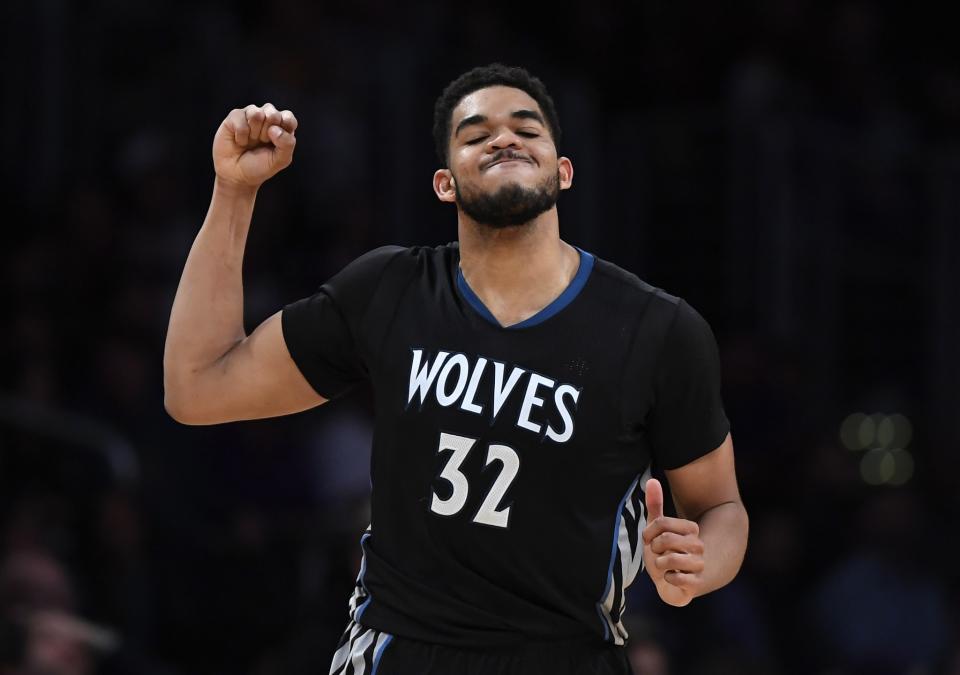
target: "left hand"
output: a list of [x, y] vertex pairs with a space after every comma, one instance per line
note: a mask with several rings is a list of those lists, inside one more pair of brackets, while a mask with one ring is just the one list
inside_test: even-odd
[[685, 606], [696, 596], [700, 594], [703, 584], [702, 574], [704, 569], [704, 545], [699, 536], [699, 525], [694, 521], [678, 518], [664, 517], [663, 512], [663, 489], [658, 479], [648, 479], [645, 489], [645, 497], [648, 523], [642, 534], [644, 565], [661, 598], [665, 603], [675, 606]]

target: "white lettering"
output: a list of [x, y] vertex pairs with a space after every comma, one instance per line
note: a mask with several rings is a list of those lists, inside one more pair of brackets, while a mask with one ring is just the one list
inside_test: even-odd
[[564, 395], [570, 395], [574, 404], [578, 401], [580, 391], [568, 384], [562, 384], [555, 392], [555, 403], [564, 423], [563, 431], [559, 433], [554, 431], [549, 425], [546, 432], [546, 437], [558, 443], [563, 443], [569, 440], [573, 436], [574, 426], [571, 414], [568, 408], [564, 405], [563, 400]]
[[504, 364], [498, 362], [494, 362], [495, 373], [495, 379], [493, 409], [493, 418], [496, 418], [502, 406], [522, 375], [527, 372], [520, 368], [516, 367], [511, 371], [507, 384], [503, 385]]
[[412, 400], [415, 392], [419, 390], [420, 396], [420, 403], [422, 405], [428, 392], [445, 360], [449, 353], [444, 351], [439, 352], [431, 367], [429, 361], [421, 368], [420, 366], [423, 350], [419, 349], [414, 349], [409, 385], [408, 400], [408, 405]]
[[474, 400], [481, 376], [485, 367], [487, 360], [481, 357], [478, 361], [471, 376], [467, 391], [461, 404], [461, 409], [478, 414], [482, 414], [483, 406], [475, 404]]
[[[447, 407], [453, 403], [458, 399], [466, 385], [469, 366], [466, 356], [462, 354], [457, 354], [450, 358], [443, 368], [437, 381], [436, 392], [437, 400], [441, 406]], [[453, 392], [448, 394], [446, 391], [446, 385], [447, 379], [452, 370], [455, 366], [459, 366], [459, 376]]]
[[535, 373], [531, 375], [525, 394], [517, 424], [521, 427], [527, 429], [536, 433], [540, 432], [541, 426], [530, 421], [529, 416], [533, 406], [542, 407], [544, 400], [536, 396], [536, 389], [540, 386], [548, 386], [552, 388], [555, 384], [554, 380], [542, 376]]
[[[575, 433], [575, 417], [581, 389], [532, 372], [518, 366], [503, 363], [489, 358], [448, 351], [439, 351], [431, 358], [427, 349], [411, 349], [412, 354], [407, 406], [419, 396], [420, 407], [431, 394], [441, 407], [458, 406], [460, 410], [488, 417], [491, 427], [506, 404], [517, 390], [522, 376], [529, 375], [515, 424], [520, 427], [557, 443], [567, 443]], [[545, 402], [549, 392], [543, 389], [554, 390], [549, 407]], [[488, 361], [493, 363], [492, 379], [487, 373]], [[559, 417], [561, 424], [557, 427], [552, 426]], [[536, 408], [542, 409], [542, 413], [535, 413]]]

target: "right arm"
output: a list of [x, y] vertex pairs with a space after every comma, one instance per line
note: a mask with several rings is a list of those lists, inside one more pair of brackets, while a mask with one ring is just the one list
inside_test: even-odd
[[213, 152], [216, 177], [209, 211], [189, 253], [172, 307], [164, 353], [164, 397], [166, 409], [175, 420], [187, 424], [210, 424], [276, 416], [302, 411], [326, 402], [306, 381], [289, 354], [281, 327], [281, 312], [274, 314], [247, 336], [243, 326], [242, 260], [257, 192], [263, 182], [290, 164], [295, 143], [296, 119], [290, 111], [279, 112], [271, 104], [232, 110], [215, 135]]

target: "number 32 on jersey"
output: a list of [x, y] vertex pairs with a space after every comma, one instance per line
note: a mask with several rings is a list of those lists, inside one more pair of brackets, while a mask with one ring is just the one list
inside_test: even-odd
[[[442, 516], [452, 516], [458, 513], [466, 503], [469, 492], [469, 482], [466, 476], [460, 471], [460, 467], [476, 443], [476, 439], [441, 432], [437, 453], [452, 451], [439, 477], [450, 483], [453, 492], [445, 500], [432, 491], [430, 510]], [[518, 454], [509, 446], [491, 443], [487, 449], [485, 467], [496, 461], [500, 461], [501, 470], [472, 520], [477, 523], [504, 528], [508, 526], [511, 507], [499, 508], [501, 501], [518, 472], [520, 460]]]

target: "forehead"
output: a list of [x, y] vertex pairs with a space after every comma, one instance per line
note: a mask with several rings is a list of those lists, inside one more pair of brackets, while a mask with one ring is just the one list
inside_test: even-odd
[[467, 116], [482, 115], [492, 119], [497, 116], [509, 116], [511, 112], [522, 109], [535, 111], [543, 115], [542, 111], [536, 101], [523, 90], [507, 86], [498, 85], [480, 89], [464, 97], [453, 110], [451, 128], [455, 129], [459, 122]]

